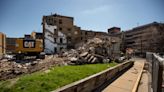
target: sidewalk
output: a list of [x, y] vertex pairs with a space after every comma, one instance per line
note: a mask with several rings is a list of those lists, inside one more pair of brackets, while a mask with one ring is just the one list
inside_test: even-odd
[[104, 89], [102, 92], [135, 92], [137, 91], [137, 87], [139, 84], [139, 83], [142, 73], [145, 61], [145, 59], [133, 59], [135, 60], [134, 65], [134, 66], [127, 71], [117, 79]]
[[149, 75], [147, 70], [143, 70], [142, 76], [139, 84], [137, 92], [151, 92], [147, 89], [150, 89], [148, 88], [150, 84], [149, 82], [149, 78], [150, 74]]

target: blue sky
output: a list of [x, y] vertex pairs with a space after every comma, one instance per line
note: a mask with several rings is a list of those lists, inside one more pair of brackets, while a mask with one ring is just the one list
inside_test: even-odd
[[63, 15], [70, 16], [74, 17], [74, 24], [81, 27], [83, 29], [93, 30], [98, 31], [102, 31], [106, 32], [108, 28], [115, 26], [121, 27], [122, 30], [127, 30], [137, 26], [137, 25], [141, 25], [153, 22], [153, 21], [162, 22], [164, 23], [164, 0], [0, 0], [0, 32], [6, 33], [5, 34], [9, 37], [23, 37], [25, 33], [26, 34], [30, 34], [33, 30], [34, 31], [42, 32], [41, 22], [43, 14], [44, 15], [49, 15], [52, 13], [57, 13]]

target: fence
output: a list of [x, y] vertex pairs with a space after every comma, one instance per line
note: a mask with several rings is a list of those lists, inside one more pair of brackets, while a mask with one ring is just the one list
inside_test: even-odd
[[148, 62], [148, 72], [149, 72], [151, 76], [150, 77], [150, 81], [151, 85], [150, 83], [151, 86], [149, 88], [149, 92], [164, 92], [164, 77], [163, 79], [164, 75], [164, 58], [162, 58], [156, 54], [155, 53], [147, 52], [146, 54], [146, 58]]

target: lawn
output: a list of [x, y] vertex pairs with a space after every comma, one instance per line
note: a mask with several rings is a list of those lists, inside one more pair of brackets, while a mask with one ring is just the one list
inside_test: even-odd
[[56, 89], [65, 85], [76, 81], [81, 79], [99, 72], [108, 68], [116, 65], [116, 63], [111, 63], [107, 64], [93, 64], [85, 65], [71, 66], [67, 66], [55, 67], [45, 71], [41, 71], [26, 75], [22, 76], [21, 77], [10, 80], [4, 81], [0, 81], [0, 92], [48, 92]]

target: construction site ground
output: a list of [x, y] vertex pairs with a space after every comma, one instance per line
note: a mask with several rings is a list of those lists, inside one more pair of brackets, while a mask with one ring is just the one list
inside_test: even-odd
[[145, 59], [137, 58], [133, 58], [134, 62], [135, 60], [133, 67], [132, 67], [124, 73], [118, 78], [110, 84], [104, 89], [103, 90], [102, 92], [148, 92], [148, 76], [145, 71], [146, 70], [142, 70], [144, 69], [144, 65], [146, 60]]

